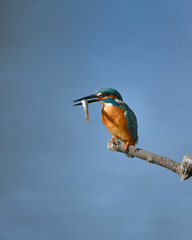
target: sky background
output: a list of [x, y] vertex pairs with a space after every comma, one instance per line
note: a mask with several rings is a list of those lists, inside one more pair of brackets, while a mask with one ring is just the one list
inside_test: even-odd
[[83, 108], [71, 106], [73, 100], [95, 93], [99, 88], [110, 87], [118, 90], [127, 104], [131, 107], [137, 116], [139, 128], [139, 147], [180, 162], [184, 155], [192, 152], [191, 132], [192, 106], [192, 13], [192, 2], [188, 0], [101, 0], [55, 0], [35, 0], [31, 1], [21, 0], [0, 0], [0, 7], [0, 144], [0, 240], [43, 240], [62, 239], [71, 240], [164, 239], [187, 240], [191, 239], [191, 208], [192, 196], [191, 179], [181, 182], [178, 175], [158, 166], [148, 164], [137, 158], [130, 159], [122, 154], [109, 151], [106, 146], [111, 136], [100, 120], [101, 103], [90, 104], [90, 123], [86, 124]]

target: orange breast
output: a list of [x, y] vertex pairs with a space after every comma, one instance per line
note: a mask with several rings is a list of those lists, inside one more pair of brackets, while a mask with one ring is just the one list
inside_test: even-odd
[[132, 138], [127, 125], [127, 121], [125, 117], [124, 112], [120, 107], [114, 106], [111, 104], [104, 104], [102, 110], [101, 115], [103, 124], [107, 127], [108, 131], [111, 133], [113, 137], [122, 141], [123, 141], [125, 144], [128, 140], [130, 145], [135, 145], [134, 141]]

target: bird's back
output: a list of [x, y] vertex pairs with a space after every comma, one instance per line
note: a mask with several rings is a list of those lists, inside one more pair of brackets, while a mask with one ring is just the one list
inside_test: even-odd
[[128, 105], [123, 102], [123, 103], [118, 104], [120, 105], [118, 106], [125, 111], [125, 117], [127, 121], [127, 125], [133, 139], [136, 144], [138, 141], [138, 128], [137, 119], [134, 113]]

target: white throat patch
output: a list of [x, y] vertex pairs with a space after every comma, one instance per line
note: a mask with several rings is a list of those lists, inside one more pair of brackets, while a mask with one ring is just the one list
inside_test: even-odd
[[101, 101], [102, 105], [108, 107], [106, 106], [111, 106], [113, 104], [104, 102]]

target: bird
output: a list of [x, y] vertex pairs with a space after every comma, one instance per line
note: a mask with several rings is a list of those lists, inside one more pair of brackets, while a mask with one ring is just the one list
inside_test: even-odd
[[[125, 145], [124, 151], [125, 150], [126, 151], [127, 150], [129, 145], [131, 145], [135, 146], [135, 145], [138, 141], [138, 128], [137, 119], [134, 113], [128, 105], [124, 102], [122, 97], [120, 93], [116, 90], [112, 88], [103, 88], [99, 90], [94, 94], [75, 100], [74, 102], [76, 102], [84, 100], [88, 100], [88, 103], [99, 102], [103, 103], [102, 104], [101, 117], [103, 123], [111, 134], [112, 136], [111, 140], [114, 144], [115, 139], [122, 141]], [[81, 101], [80, 103], [74, 104], [74, 106], [82, 105]]]

